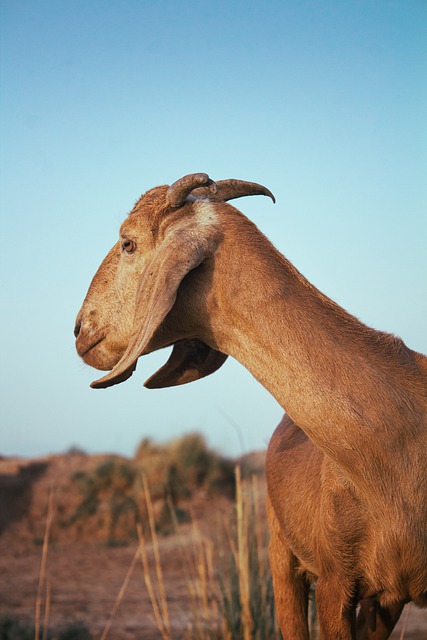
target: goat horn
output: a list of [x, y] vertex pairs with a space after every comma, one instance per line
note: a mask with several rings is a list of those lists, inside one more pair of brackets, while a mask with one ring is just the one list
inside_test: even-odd
[[216, 184], [217, 189], [214, 193], [210, 192], [205, 186], [201, 186], [193, 190], [193, 196], [207, 197], [211, 200], [220, 202], [224, 202], [233, 199], [245, 196], [256, 195], [264, 195], [270, 197], [274, 203], [276, 202], [275, 198], [269, 189], [257, 183], [234, 179], [230, 179], [226, 180], [217, 181]]
[[182, 206], [190, 193], [195, 189], [202, 186], [208, 194], [216, 191], [216, 185], [214, 181], [210, 179], [208, 175], [204, 173], [187, 174], [175, 182], [168, 188], [167, 197], [170, 205], [174, 208], [178, 208]]

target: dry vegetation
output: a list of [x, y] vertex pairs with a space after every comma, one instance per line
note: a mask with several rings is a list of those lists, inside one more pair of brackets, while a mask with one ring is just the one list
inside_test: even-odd
[[[209, 449], [200, 434], [189, 434], [163, 446], [144, 439], [132, 460], [116, 456], [87, 456], [78, 451], [35, 462], [2, 461], [3, 503], [8, 503], [9, 517], [4, 523], [0, 543], [15, 562], [2, 564], [9, 581], [0, 624], [0, 638], [29, 637], [45, 638], [90, 637], [114, 638], [141, 637], [166, 638], [233, 638], [244, 637], [271, 638], [275, 635], [271, 581], [268, 571], [264, 494], [262, 470], [264, 454], [249, 456], [242, 460], [236, 477], [235, 463]], [[70, 557], [75, 558], [74, 582], [84, 579], [81, 564], [88, 565], [91, 559], [83, 558], [85, 550], [98, 569], [101, 588], [109, 590], [108, 605], [104, 599], [101, 615], [85, 615], [80, 606], [70, 627], [70, 608], [64, 605], [58, 566], [68, 575]], [[141, 579], [146, 592], [138, 606], [140, 622], [132, 629], [124, 629], [119, 615], [129, 607], [129, 594], [141, 588]], [[113, 558], [120, 559], [121, 569], [113, 576], [110, 568], [106, 584], [104, 567], [98, 567], [101, 557], [108, 566]], [[33, 578], [31, 586], [18, 583], [25, 570]], [[96, 599], [97, 593], [91, 592], [88, 598]], [[27, 603], [31, 593], [34, 602]], [[87, 593], [84, 599], [89, 608]]]
[[[0, 640], [89, 640], [93, 638], [120, 640], [135, 638], [173, 640], [178, 639], [197, 640], [236, 639], [273, 640], [280, 637], [275, 620], [271, 579], [267, 555], [268, 535], [265, 514], [265, 485], [262, 452], [235, 462], [210, 451], [201, 435], [191, 434], [162, 446], [145, 439], [139, 447], [133, 460], [112, 456], [87, 456], [78, 451], [33, 462], [3, 460], [0, 464], [0, 499], [1, 503], [0, 572], [3, 577], [0, 588]], [[411, 611], [406, 623], [405, 638], [424, 638], [427, 623]], [[401, 637], [404, 619], [394, 637]]]

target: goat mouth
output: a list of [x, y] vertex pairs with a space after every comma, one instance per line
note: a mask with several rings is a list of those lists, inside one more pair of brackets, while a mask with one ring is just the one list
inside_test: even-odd
[[81, 345], [80, 347], [77, 343], [76, 345], [76, 349], [80, 357], [84, 359], [85, 356], [99, 344], [105, 339], [105, 335], [102, 335], [89, 344], [89, 346]]

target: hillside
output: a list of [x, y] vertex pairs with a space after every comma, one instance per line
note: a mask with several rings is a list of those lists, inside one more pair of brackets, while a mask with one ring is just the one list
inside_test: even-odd
[[[271, 587], [267, 559], [267, 535], [265, 519], [265, 481], [263, 475], [264, 452], [254, 453], [238, 461], [224, 460], [206, 449], [203, 441], [193, 434], [183, 448], [176, 442], [164, 448], [144, 441], [133, 459], [112, 455], [89, 456], [79, 452], [33, 460], [1, 459], [0, 464], [0, 634], [1, 640], [34, 638], [34, 622], [45, 617], [51, 640], [100, 638], [115, 607], [108, 633], [111, 640], [162, 639], [150, 594], [150, 576], [158, 607], [162, 606], [162, 584], [167, 615], [171, 622], [171, 638], [204, 638], [205, 628], [216, 628], [215, 638], [238, 638], [242, 622], [242, 608], [236, 600], [234, 613], [224, 609], [224, 596], [232, 606], [239, 588], [238, 554], [245, 546], [251, 593], [266, 611], [258, 613], [272, 619], [267, 610], [271, 605]], [[427, 637], [427, 612], [410, 608], [392, 637], [399, 638], [406, 623], [405, 638], [416, 640]], [[246, 479], [239, 485], [242, 510], [243, 539], [236, 518], [234, 467], [237, 461], [243, 467]], [[142, 477], [148, 478], [156, 528], [152, 538]], [[52, 520], [47, 543], [43, 546], [48, 509]], [[272, 627], [264, 634], [267, 639], [277, 637]], [[254, 543], [257, 562], [252, 567]], [[238, 635], [229, 635], [233, 624]], [[137, 526], [144, 539], [138, 541]], [[122, 589], [119, 607], [116, 598]], [[20, 632], [12, 636], [12, 626]], [[9, 623], [9, 636], [3, 632]], [[144, 569], [142, 549], [146, 555]]]

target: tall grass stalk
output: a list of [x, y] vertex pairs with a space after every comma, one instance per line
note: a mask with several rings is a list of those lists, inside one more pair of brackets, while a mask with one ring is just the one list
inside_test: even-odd
[[108, 619], [101, 636], [100, 640], [105, 640], [107, 637], [112, 625], [113, 620], [115, 616], [123, 598], [127, 589], [130, 579], [132, 575], [140, 554], [140, 548], [138, 547], [134, 555], [125, 577], [122, 584], [115, 601]]
[[158, 598], [151, 576], [147, 553], [145, 539], [144, 539], [141, 526], [138, 523], [137, 528], [139, 540], [139, 547], [144, 573], [144, 578], [154, 615], [156, 625], [161, 634], [163, 640], [171, 640], [172, 638], [171, 634], [166, 628], [162, 616], [161, 609], [159, 605]]
[[143, 475], [143, 486], [149, 520], [150, 530], [155, 560], [156, 573], [159, 598], [158, 599], [165, 630], [170, 636], [170, 619], [168, 605], [165, 588], [162, 568], [160, 558], [158, 539], [156, 529], [156, 525], [153, 507], [149, 488], [147, 478]]
[[202, 534], [198, 521], [193, 514], [191, 533], [194, 571], [187, 580], [188, 591], [193, 594], [191, 615], [192, 619], [193, 632], [188, 635], [188, 640], [207, 640], [214, 637], [228, 637], [225, 635], [217, 636], [221, 631], [221, 618], [218, 604], [219, 598], [219, 593], [216, 581], [214, 556], [215, 552], [213, 541]]
[[51, 595], [51, 581], [48, 575], [46, 582], [45, 606], [43, 626], [43, 640], [47, 640], [48, 636], [49, 617], [50, 613]]
[[239, 591], [242, 619], [243, 634], [244, 640], [250, 640], [253, 632], [253, 622], [251, 608], [251, 595], [250, 572], [249, 564], [248, 513], [244, 500], [240, 466], [236, 466], [236, 500], [237, 522], [237, 551], [236, 564], [238, 573]]
[[[43, 594], [47, 571], [47, 563], [50, 533], [54, 515], [54, 492], [52, 484], [49, 491], [49, 493], [47, 513], [43, 543], [41, 564], [39, 574], [39, 580], [36, 598], [35, 613], [35, 640], [39, 640], [41, 628], [41, 618]], [[47, 633], [48, 620], [50, 608], [50, 581], [48, 581], [48, 586], [45, 601], [45, 626], [43, 635], [43, 639]]]

